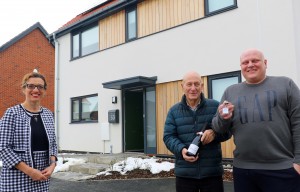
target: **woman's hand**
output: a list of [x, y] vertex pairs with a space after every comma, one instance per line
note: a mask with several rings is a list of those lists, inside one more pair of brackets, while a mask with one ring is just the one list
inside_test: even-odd
[[42, 173], [45, 177], [50, 178], [54, 170], [56, 165], [54, 164], [56, 163], [51, 163], [50, 166], [43, 170]]
[[48, 179], [48, 177], [46, 177], [46, 176], [42, 174], [42, 172], [36, 169], [32, 168], [30, 168], [27, 172], [26, 174], [30, 177], [31, 177], [32, 180], [37, 181], [44, 181]]
[[25, 163], [23, 162], [21, 162], [15, 166], [18, 169], [23, 172], [31, 178], [32, 180], [37, 181], [44, 181], [48, 179], [47, 177], [42, 174], [42, 172], [29, 166]]

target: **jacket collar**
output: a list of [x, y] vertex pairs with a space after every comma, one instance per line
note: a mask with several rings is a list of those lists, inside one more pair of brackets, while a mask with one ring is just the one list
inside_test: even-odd
[[[203, 93], [201, 93], [200, 96], [200, 104], [198, 104], [197, 108], [195, 109], [197, 109], [202, 106], [203, 106], [206, 101], [206, 98], [205, 98]], [[183, 95], [181, 101], [181, 103], [185, 106], [190, 108], [187, 104], [186, 95]]]

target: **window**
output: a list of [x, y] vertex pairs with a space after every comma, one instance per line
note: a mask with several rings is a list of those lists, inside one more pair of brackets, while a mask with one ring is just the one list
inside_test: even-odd
[[78, 57], [79, 57], [79, 34], [73, 36], [73, 42], [72, 40], [73, 44], [73, 58]]
[[97, 25], [84, 30], [73, 34], [72, 39], [72, 58], [75, 58], [90, 54], [99, 50], [99, 29], [98, 25]]
[[136, 12], [136, 8], [131, 8], [126, 11], [126, 41], [129, 41], [137, 38], [137, 21]]
[[240, 83], [241, 81], [241, 75], [240, 71], [236, 71], [236, 72], [227, 73], [209, 76], [208, 77], [209, 90], [208, 91], [208, 97], [214, 99], [218, 101], [220, 101], [222, 96], [224, 92], [227, 87], [233, 84]]
[[71, 122], [81, 122], [94, 121], [98, 121], [98, 95], [88, 95], [90, 96], [85, 96], [73, 98], [71, 100], [71, 105], [72, 111], [71, 118]]
[[205, 5], [206, 15], [215, 14], [221, 12], [226, 11], [230, 9], [238, 7], [237, 6], [237, 0], [205, 0]]

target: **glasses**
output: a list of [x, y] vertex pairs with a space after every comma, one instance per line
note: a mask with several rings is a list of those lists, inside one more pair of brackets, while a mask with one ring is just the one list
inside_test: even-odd
[[33, 90], [36, 88], [39, 90], [43, 90], [46, 88], [42, 85], [38, 85], [30, 84], [25, 84], [25, 85], [28, 89]]

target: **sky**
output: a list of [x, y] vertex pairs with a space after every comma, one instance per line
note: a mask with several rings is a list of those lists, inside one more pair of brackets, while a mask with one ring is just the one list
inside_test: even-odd
[[0, 40], [0, 46], [1, 46], [15, 37], [33, 25], [38, 22], [44, 27], [46, 31], [50, 34], [54, 32], [66, 23], [81, 13], [106, 1], [107, 0], [0, 0], [0, 17], [1, 21]]

